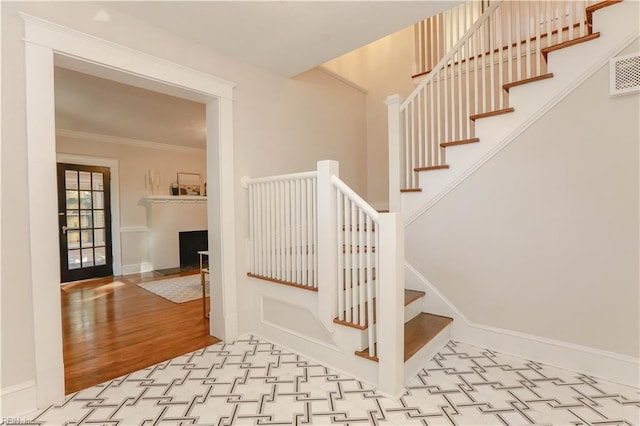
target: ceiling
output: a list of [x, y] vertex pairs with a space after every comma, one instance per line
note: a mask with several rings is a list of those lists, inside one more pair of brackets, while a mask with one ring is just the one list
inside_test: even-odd
[[203, 149], [206, 145], [206, 121], [204, 104], [92, 76], [56, 66], [54, 75], [56, 128], [80, 132], [190, 147]]
[[[99, 2], [104, 8], [94, 19], [103, 21], [117, 18], [118, 12], [129, 15], [234, 58], [288, 77], [294, 76], [336, 57], [367, 44], [459, 3], [460, 1], [267, 1], [107, 1]], [[59, 57], [55, 74], [56, 102], [56, 128], [61, 129], [199, 148], [206, 147], [205, 122], [205, 108], [202, 104], [77, 72], [80, 68], [63, 64]]]
[[409, 1], [311, 1], [277, 0], [277, 1], [130, 1], [102, 2], [107, 9], [114, 9], [230, 56], [289, 77], [296, 75], [350, 51], [365, 45], [460, 3], [460, 1], [413, 0]]

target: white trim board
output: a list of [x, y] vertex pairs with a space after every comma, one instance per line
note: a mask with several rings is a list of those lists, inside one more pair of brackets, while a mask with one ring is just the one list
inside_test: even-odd
[[143, 233], [148, 232], [150, 231], [148, 226], [123, 226], [121, 227], [120, 228], [120, 233]]
[[128, 275], [153, 271], [154, 269], [153, 265], [149, 262], [141, 262], [143, 263], [122, 265], [122, 275]]
[[59, 163], [64, 163], [94, 166], [108, 167], [110, 170], [110, 198], [112, 229], [111, 233], [112, 249], [112, 259], [113, 275], [117, 276], [122, 274], [122, 258], [120, 232], [117, 231], [120, 229], [120, 210], [119, 179], [119, 160], [117, 159], [62, 153], [56, 153], [56, 161]]
[[409, 263], [405, 261], [406, 288], [428, 292], [424, 299], [423, 309], [428, 312], [452, 317], [454, 320], [451, 326], [451, 339], [486, 348], [568, 370], [589, 374], [610, 381], [640, 388], [640, 359], [629, 356], [547, 338], [489, 326], [472, 322], [427, 279]]
[[9, 413], [14, 413], [13, 417], [22, 417], [32, 412], [36, 402], [36, 380], [30, 380], [22, 383], [11, 386], [8, 386], [0, 389], [0, 407], [2, 410], [0, 421]]
[[136, 139], [113, 136], [99, 134], [88, 132], [65, 129], [56, 129], [56, 136], [91, 142], [115, 144], [140, 148], [168, 151], [190, 153], [201, 154], [205, 153], [206, 149], [186, 146], [163, 143], [151, 141]]

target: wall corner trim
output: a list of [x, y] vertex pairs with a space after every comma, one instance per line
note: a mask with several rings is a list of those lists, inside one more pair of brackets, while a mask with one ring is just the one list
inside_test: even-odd
[[409, 263], [405, 261], [405, 268], [406, 274], [411, 276], [414, 282], [419, 282], [423, 289], [427, 290], [430, 298], [438, 299], [438, 303], [442, 310], [439, 314], [445, 314], [454, 318], [451, 330], [451, 338], [466, 343], [479, 346], [564, 369], [592, 375], [610, 381], [640, 388], [640, 359], [634, 357], [562, 341], [476, 323], [470, 320], [425, 277]]

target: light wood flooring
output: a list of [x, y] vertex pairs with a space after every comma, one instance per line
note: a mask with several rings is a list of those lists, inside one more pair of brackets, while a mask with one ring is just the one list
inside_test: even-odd
[[119, 277], [112, 277], [67, 284], [61, 289], [65, 380], [65, 394], [71, 393], [221, 341], [209, 335], [209, 321], [203, 317], [201, 299], [179, 304], [174, 303], [141, 288], [135, 284], [194, 273], [192, 272], [164, 276], [153, 272]]

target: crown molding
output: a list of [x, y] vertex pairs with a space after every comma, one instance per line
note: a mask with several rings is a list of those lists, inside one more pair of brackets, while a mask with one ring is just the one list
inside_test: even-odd
[[206, 149], [177, 145], [169, 144], [151, 141], [113, 136], [99, 134], [88, 132], [63, 129], [56, 129], [56, 136], [85, 141], [94, 142], [116, 144], [141, 148], [188, 153], [201, 154], [205, 153]]
[[315, 68], [317, 70], [327, 75], [332, 77], [337, 80], [359, 91], [364, 94], [368, 94], [368, 89], [365, 88], [333, 71], [332, 71], [324, 66], [320, 65]]

